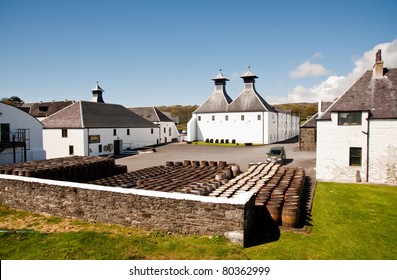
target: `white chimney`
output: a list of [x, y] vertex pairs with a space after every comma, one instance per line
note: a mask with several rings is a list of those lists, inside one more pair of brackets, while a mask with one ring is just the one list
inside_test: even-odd
[[318, 102], [318, 117], [320, 117], [322, 113], [322, 102], [320, 99]]

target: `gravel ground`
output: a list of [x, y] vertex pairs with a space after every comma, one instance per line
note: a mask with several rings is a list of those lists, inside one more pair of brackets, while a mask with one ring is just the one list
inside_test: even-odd
[[280, 145], [285, 146], [287, 158], [285, 165], [295, 167], [303, 167], [307, 175], [314, 179], [315, 173], [314, 169], [315, 165], [315, 159], [316, 153], [311, 151], [299, 151], [296, 138], [292, 141], [276, 144], [257, 146], [237, 146], [232, 147], [216, 146], [204, 146], [192, 144], [188, 144], [184, 142], [172, 143], [162, 146], [156, 147], [156, 152], [127, 156], [116, 159], [116, 163], [122, 165], [127, 165], [129, 171], [137, 170], [142, 168], [154, 166], [163, 165], [168, 161], [198, 160], [217, 161], [225, 161], [228, 163], [237, 163], [242, 171], [247, 170], [249, 163], [256, 162], [264, 162], [266, 159], [266, 153], [271, 146]]

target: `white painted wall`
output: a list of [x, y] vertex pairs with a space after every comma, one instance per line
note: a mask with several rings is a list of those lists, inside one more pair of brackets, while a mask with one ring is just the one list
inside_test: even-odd
[[[266, 127], [264, 125], [264, 112], [240, 112], [238, 113], [217, 113], [197, 114], [197, 136], [198, 140], [215, 139], [221, 140], [222, 139], [226, 140], [227, 138], [231, 143], [234, 139], [238, 143], [263, 143], [264, 135]], [[260, 120], [258, 120], [258, 115], [260, 116]], [[242, 115], [245, 118], [242, 120]], [[225, 119], [227, 115], [228, 120]]]
[[[112, 147], [115, 140], [122, 140], [122, 145], [131, 144], [132, 147], [140, 147], [157, 144], [157, 142], [159, 135], [159, 128], [129, 128], [129, 136], [127, 132], [127, 128], [116, 128], [116, 136], [114, 134], [113, 128], [105, 128], [101, 129], [67, 129], [68, 133], [68, 138], [62, 138], [62, 129], [43, 129], [44, 141], [44, 148], [47, 152], [47, 159], [53, 158], [69, 156], [69, 146], [74, 145], [74, 155], [89, 156], [110, 155], [114, 155], [114, 146]], [[100, 135], [100, 143], [88, 143], [88, 135]], [[102, 152], [100, 152], [99, 146], [102, 145]]]
[[[6, 123], [10, 124], [10, 133], [16, 133], [18, 129], [29, 129], [30, 139], [28, 145], [29, 150], [26, 151], [26, 155], [28, 161], [45, 159], [46, 155], [43, 146], [43, 138], [42, 134], [43, 126], [38, 120], [27, 113], [19, 109], [12, 106], [0, 103], [0, 123]], [[13, 163], [13, 149], [8, 148], [0, 153], [0, 164]], [[21, 148], [16, 148], [16, 161], [20, 162], [23, 157], [21, 154]]]
[[[356, 182], [356, 172], [360, 171], [362, 181], [366, 181], [366, 170], [367, 160], [366, 162], [367, 148], [367, 121], [368, 113], [363, 111], [362, 118], [362, 125], [354, 125], [338, 126], [338, 113], [331, 113], [331, 121], [317, 121], [317, 147], [316, 151], [317, 155], [316, 164], [316, 179], [326, 181], [351, 182]], [[362, 147], [362, 166], [349, 166], [349, 153], [350, 147]]]
[[174, 122], [153, 122], [157, 125], [159, 125], [159, 131], [160, 133], [159, 140], [160, 138], [159, 143], [167, 143], [172, 142], [173, 139], [177, 139], [179, 136], [179, 132]]
[[369, 144], [370, 142], [369, 155], [369, 181], [372, 182], [386, 183], [397, 184], [397, 120], [371, 120], [369, 129], [370, 133], [370, 137]]
[[69, 146], [74, 146], [74, 155], [87, 156], [88, 154], [88, 148], [87, 143], [84, 143], [84, 139], [87, 139], [88, 135], [86, 129], [67, 129], [68, 137], [64, 138], [62, 136], [62, 129], [43, 129], [43, 146], [46, 151], [47, 155], [47, 159], [69, 156]]
[[[204, 113], [194, 114], [188, 124], [188, 132], [187, 141], [204, 141], [207, 139], [219, 140], [228, 139], [231, 143], [233, 139], [238, 143], [268, 144], [289, 139], [297, 135], [299, 131], [299, 117], [283, 113], [263, 112], [230, 112], [226, 113]], [[243, 114], [244, 120], [241, 119]], [[261, 118], [258, 120], [258, 115]], [[227, 115], [228, 120], [225, 119]]]

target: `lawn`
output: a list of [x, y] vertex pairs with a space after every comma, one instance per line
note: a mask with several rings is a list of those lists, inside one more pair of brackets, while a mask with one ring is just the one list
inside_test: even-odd
[[194, 141], [189, 143], [193, 145], [210, 146], [234, 146], [232, 147], [239, 146], [263, 146], [263, 144], [244, 143], [218, 143], [212, 142], [214, 143], [202, 141]]
[[299, 260], [320, 259], [370, 259], [374, 260], [397, 259], [397, 187], [353, 184], [317, 183], [314, 202], [310, 223], [305, 234], [282, 230], [278, 240], [246, 248], [230, 243], [223, 236], [168, 235], [158, 231], [149, 232], [138, 229], [106, 224], [85, 222], [73, 219], [65, 219], [13, 210], [1, 204], [0, 208], [0, 229], [6, 230], [13, 229], [16, 233], [0, 233], [0, 259], [181, 259], [246, 259], [272, 259], [276, 260], [295, 259]]

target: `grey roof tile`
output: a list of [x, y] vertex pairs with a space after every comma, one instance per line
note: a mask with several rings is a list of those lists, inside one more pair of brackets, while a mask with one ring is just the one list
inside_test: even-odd
[[328, 109], [318, 120], [329, 120], [332, 112], [361, 111], [370, 111], [371, 118], [380, 119], [392, 119], [397, 118], [397, 68], [388, 69], [384, 68], [384, 78], [374, 78], [371, 70], [365, 72], [356, 83], [337, 100]]

